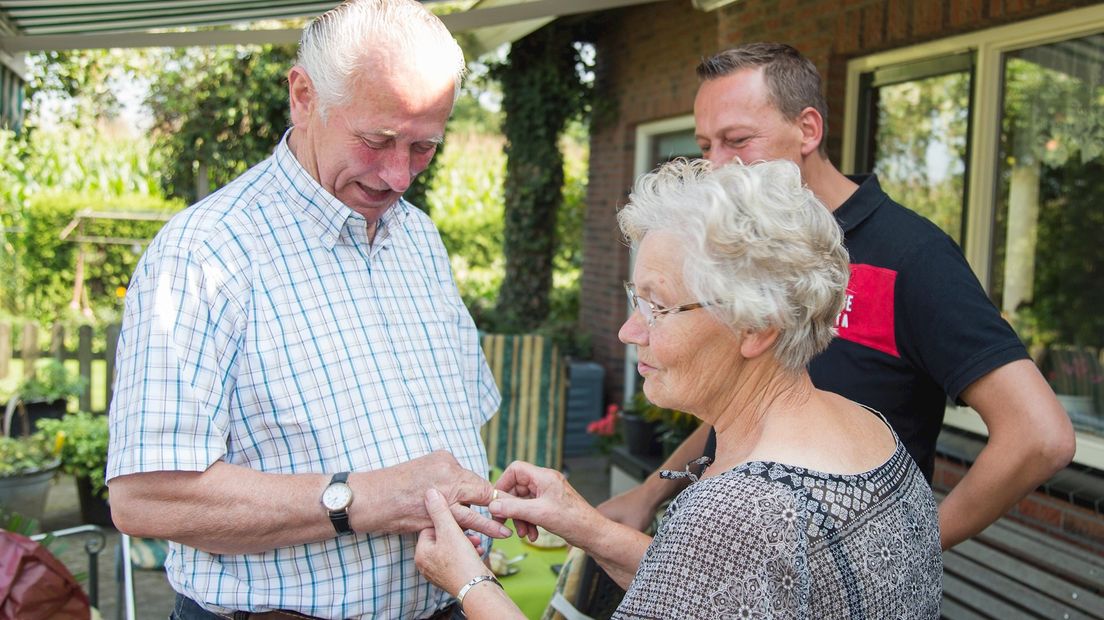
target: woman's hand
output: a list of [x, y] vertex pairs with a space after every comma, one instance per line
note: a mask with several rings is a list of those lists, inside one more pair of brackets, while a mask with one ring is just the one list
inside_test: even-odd
[[570, 545], [586, 547], [587, 535], [600, 531], [600, 522], [605, 520], [566, 480], [562, 473], [516, 460], [503, 473], [496, 483], [495, 488], [507, 494], [500, 494], [487, 506], [495, 518], [512, 518], [518, 536], [536, 540], [538, 532], [533, 525], [538, 524], [564, 538]]
[[425, 506], [434, 526], [421, 530], [416, 547], [415, 562], [418, 569], [434, 584], [455, 596], [461, 587], [475, 576], [493, 573], [482, 561], [477, 545], [479, 537], [469, 537], [460, 529], [443, 495], [433, 487], [425, 493]]

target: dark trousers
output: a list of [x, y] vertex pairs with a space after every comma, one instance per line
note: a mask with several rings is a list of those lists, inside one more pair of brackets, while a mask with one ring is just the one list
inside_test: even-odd
[[[293, 620], [300, 619], [315, 620], [313, 616], [309, 616], [289, 611], [277, 611], [253, 613], [240, 611], [224, 614], [219, 614], [208, 611], [191, 599], [177, 593], [172, 613], [168, 620]], [[462, 620], [466, 618], [459, 605], [454, 604], [429, 617], [427, 620]]]

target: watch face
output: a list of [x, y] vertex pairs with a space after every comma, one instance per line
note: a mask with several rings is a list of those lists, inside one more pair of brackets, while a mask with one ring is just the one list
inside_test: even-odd
[[332, 511], [341, 510], [348, 507], [352, 500], [352, 493], [351, 489], [346, 483], [332, 483], [325, 489], [322, 498], [322, 502], [325, 508]]

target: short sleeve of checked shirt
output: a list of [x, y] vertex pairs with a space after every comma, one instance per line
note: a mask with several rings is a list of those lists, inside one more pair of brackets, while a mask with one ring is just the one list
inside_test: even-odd
[[109, 475], [161, 470], [202, 471], [226, 452], [227, 400], [233, 389], [238, 348], [244, 317], [240, 300], [234, 298], [233, 289], [240, 284], [244, 266], [225, 263], [232, 251], [215, 258], [210, 242], [179, 233], [181, 220], [194, 214], [186, 212], [171, 223], [144, 256], [128, 289], [123, 331], [119, 343], [116, 394], [113, 410], [127, 415], [112, 415], [112, 460]]

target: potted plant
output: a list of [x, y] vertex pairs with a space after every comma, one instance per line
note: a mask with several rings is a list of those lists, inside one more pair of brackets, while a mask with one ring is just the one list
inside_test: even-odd
[[80, 502], [82, 518], [85, 523], [107, 526], [112, 525], [105, 481], [105, 470], [107, 458], [109, 430], [107, 416], [83, 412], [65, 414], [59, 419], [47, 419], [39, 421], [39, 429], [48, 436], [59, 436], [61, 471], [75, 477]]
[[66, 410], [69, 398], [80, 396], [88, 382], [78, 374], [70, 372], [60, 360], [51, 359], [36, 367], [34, 372], [17, 385], [15, 397], [19, 399], [27, 414], [24, 425], [13, 425], [15, 431], [27, 434], [34, 432], [38, 420], [62, 417]]
[[34, 520], [41, 520], [44, 510], [50, 482], [54, 476], [59, 466], [57, 441], [51, 441], [45, 433], [36, 433], [28, 436], [14, 437], [0, 436], [0, 506]]
[[699, 420], [690, 414], [684, 412], [657, 406], [649, 401], [641, 390], [635, 394], [632, 400], [631, 406], [645, 422], [653, 425], [657, 445], [665, 459], [698, 427]]
[[657, 456], [661, 453], [661, 445], [658, 440], [657, 420], [651, 412], [657, 408], [647, 400], [642, 392], [637, 392], [625, 407], [621, 417], [623, 431], [626, 447], [631, 454], [648, 457]]

